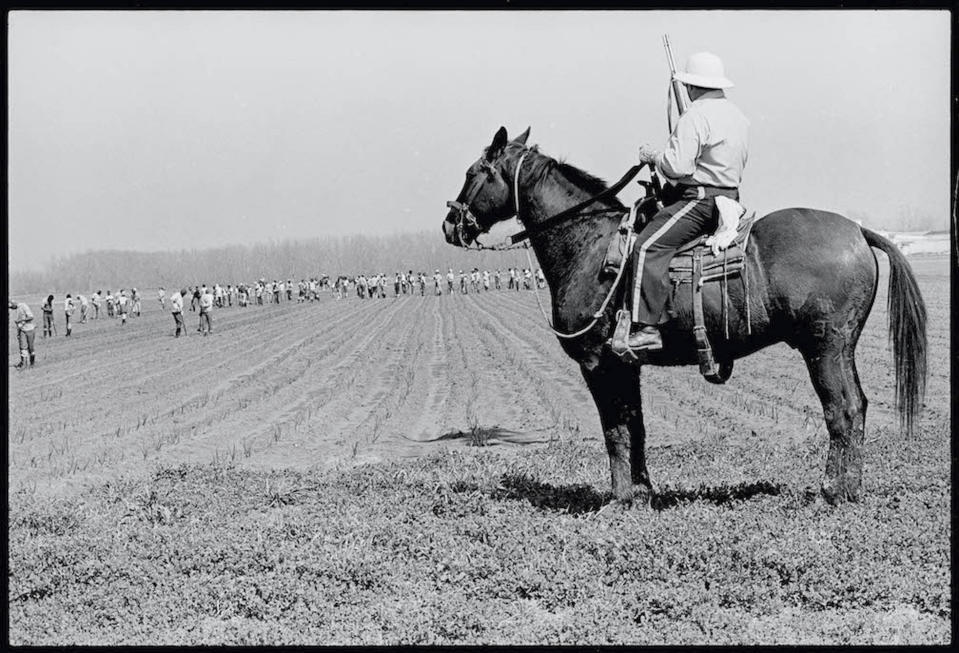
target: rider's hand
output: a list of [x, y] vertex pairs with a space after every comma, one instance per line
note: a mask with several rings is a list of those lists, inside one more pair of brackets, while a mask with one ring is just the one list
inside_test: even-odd
[[650, 146], [645, 144], [640, 146], [638, 154], [639, 162], [642, 163], [655, 163], [655, 160], [659, 153], [659, 152]]

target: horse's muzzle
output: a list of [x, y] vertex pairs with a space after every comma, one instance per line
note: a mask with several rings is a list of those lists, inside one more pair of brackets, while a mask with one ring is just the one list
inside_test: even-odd
[[452, 217], [452, 212], [449, 214], [442, 224], [442, 229], [446, 242], [450, 244], [460, 246], [461, 244], [456, 240], [457, 233], [456, 224]]
[[469, 247], [479, 234], [480, 230], [476, 221], [469, 210], [469, 207], [454, 201], [446, 203], [450, 208], [442, 227], [446, 241], [453, 245], [461, 247]]

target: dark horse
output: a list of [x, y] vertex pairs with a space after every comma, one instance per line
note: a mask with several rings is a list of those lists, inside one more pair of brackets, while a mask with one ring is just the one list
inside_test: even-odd
[[[830, 440], [822, 493], [832, 503], [860, 498], [866, 400], [856, 371], [855, 347], [876, 295], [879, 268], [872, 247], [885, 251], [890, 265], [888, 308], [896, 381], [896, 402], [903, 428], [910, 434], [923, 400], [926, 365], [926, 310], [910, 267], [893, 242], [837, 214], [805, 208], [791, 208], [772, 212], [754, 223], [747, 256], [749, 324], [741, 284], [728, 283], [728, 339], [721, 320], [721, 283], [707, 284], [703, 291], [707, 330], [717, 359], [727, 363], [782, 341], [801, 352], [823, 407]], [[480, 158], [467, 170], [465, 184], [442, 226], [447, 242], [468, 247], [495, 223], [516, 216], [526, 229], [551, 291], [553, 326], [566, 334], [588, 326], [614, 282], [600, 273], [606, 249], [627, 209], [614, 197], [603, 197], [573, 220], [555, 221], [538, 231], [537, 224], [606, 190], [606, 183], [566, 163], [559, 162], [526, 146], [529, 130], [511, 142], [502, 126]], [[610, 460], [613, 494], [618, 500], [649, 499], [652, 490], [645, 459], [645, 434], [640, 391], [640, 365], [688, 365], [697, 364], [690, 293], [677, 293], [674, 305], [676, 317], [663, 327], [663, 350], [649, 352], [640, 363], [628, 364], [613, 354], [608, 344], [625, 288], [620, 288], [595, 325], [580, 337], [559, 340], [566, 353], [577, 361], [598, 409]]]

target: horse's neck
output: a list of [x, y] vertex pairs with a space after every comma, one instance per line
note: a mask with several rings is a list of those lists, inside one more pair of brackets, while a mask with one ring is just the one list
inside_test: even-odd
[[[610, 207], [608, 212], [601, 214], [591, 213], [604, 207], [601, 201], [583, 210], [590, 215], [577, 216], [542, 232], [532, 234], [530, 241], [552, 292], [554, 305], [563, 303], [563, 296], [569, 292], [587, 286], [600, 290], [598, 276], [608, 242], [618, 226], [617, 208]], [[589, 193], [573, 184], [560, 172], [553, 170], [541, 181], [527, 199], [529, 205], [523, 209], [528, 216], [528, 226], [532, 226], [590, 197]]]

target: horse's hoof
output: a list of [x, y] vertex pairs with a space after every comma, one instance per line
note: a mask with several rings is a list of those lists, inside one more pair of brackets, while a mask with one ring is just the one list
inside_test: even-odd
[[860, 488], [858, 484], [849, 483], [838, 480], [830, 483], [822, 483], [821, 492], [825, 500], [831, 505], [838, 505], [847, 502], [858, 502], [860, 499]]
[[644, 486], [633, 486], [627, 491], [614, 494], [616, 500], [625, 506], [634, 507], [647, 507], [651, 504], [651, 500], [653, 495], [652, 489]]

